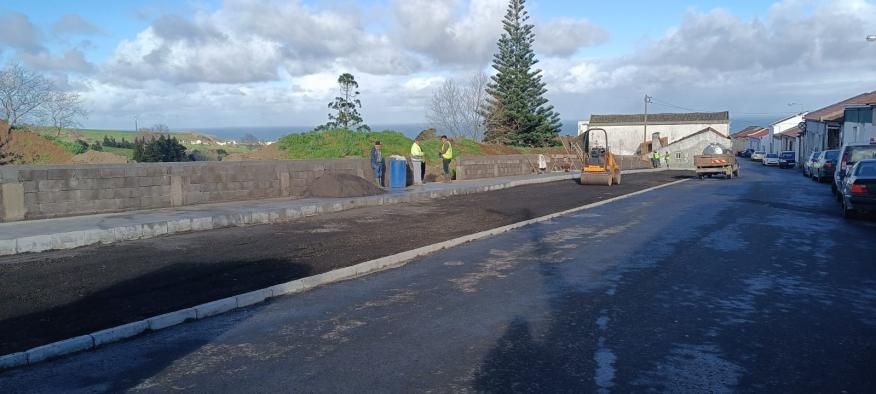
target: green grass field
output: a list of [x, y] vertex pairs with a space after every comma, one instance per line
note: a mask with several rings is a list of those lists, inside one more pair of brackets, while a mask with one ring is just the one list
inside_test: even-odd
[[133, 149], [118, 148], [112, 147], [103, 147], [103, 151], [125, 157], [129, 160], [132, 160], [134, 151]]

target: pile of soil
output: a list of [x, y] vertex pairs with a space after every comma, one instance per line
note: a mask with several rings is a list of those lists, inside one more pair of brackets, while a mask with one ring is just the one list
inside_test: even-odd
[[4, 155], [15, 158], [11, 164], [65, 164], [70, 162], [72, 155], [57, 144], [44, 138], [38, 134], [22, 130], [14, 130], [8, 136], [8, 143], [3, 146]]
[[72, 161], [73, 163], [88, 164], [122, 164], [127, 163], [127, 158], [122, 156], [107, 152], [92, 151], [90, 150], [85, 153], [73, 156]]
[[281, 160], [288, 159], [287, 153], [279, 148], [276, 143], [250, 152], [240, 153], [235, 153], [228, 156], [223, 159], [225, 161], [243, 161], [266, 160]]
[[349, 197], [370, 196], [384, 193], [384, 191], [371, 182], [363, 178], [354, 175], [346, 174], [326, 174], [314, 180], [308, 189], [305, 193], [305, 197]]

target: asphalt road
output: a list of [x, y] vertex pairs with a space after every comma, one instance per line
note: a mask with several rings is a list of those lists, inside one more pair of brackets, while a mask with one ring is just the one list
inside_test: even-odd
[[185, 308], [427, 245], [536, 217], [677, 180], [693, 173], [679, 171], [627, 175], [619, 187], [584, 187], [573, 181], [524, 186], [491, 192], [460, 196], [420, 203], [364, 208], [307, 218], [290, 223], [223, 229], [68, 250], [0, 257], [0, 354], [6, 354]]
[[745, 165], [740, 180], [693, 180], [422, 258], [402, 268], [328, 286], [236, 312], [168, 329], [120, 344], [36, 366], [0, 374], [1, 392], [181, 392], [643, 392], [873, 392], [876, 385], [876, 248], [876, 222], [844, 221], [826, 185], [816, 184], [791, 171]]

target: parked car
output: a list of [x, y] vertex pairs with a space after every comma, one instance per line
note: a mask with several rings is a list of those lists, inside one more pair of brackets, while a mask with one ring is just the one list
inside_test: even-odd
[[813, 168], [816, 161], [818, 157], [821, 152], [816, 151], [811, 153], [807, 159], [803, 164], [803, 170], [804, 176], [812, 178], [813, 174]]
[[832, 176], [836, 168], [836, 164], [839, 152], [839, 150], [828, 150], [819, 153], [814, 163], [813, 163], [810, 177], [820, 183]]
[[756, 151], [752, 153], [751, 157], [750, 157], [752, 161], [763, 161], [764, 157], [766, 156], [766, 152], [764, 151]]
[[856, 144], [852, 145], [845, 145], [839, 150], [838, 159], [839, 162], [833, 176], [832, 190], [838, 202], [842, 200], [841, 194], [838, 192], [848, 172], [854, 164], [861, 160], [876, 159], [876, 144]]
[[794, 168], [796, 165], [796, 152], [792, 151], [784, 151], [779, 154], [779, 168]]
[[741, 155], [742, 157], [747, 158], [751, 158], [752, 154], [756, 151], [755, 150], [750, 148], [745, 150], [744, 150]]
[[852, 166], [841, 184], [840, 193], [842, 205], [842, 217], [851, 218], [855, 216], [860, 212], [864, 212], [876, 210], [876, 159], [868, 159], [859, 161]]
[[777, 166], [779, 165], [779, 155], [775, 153], [770, 153], [766, 154], [762, 161], [762, 164], [766, 166], [774, 165]]

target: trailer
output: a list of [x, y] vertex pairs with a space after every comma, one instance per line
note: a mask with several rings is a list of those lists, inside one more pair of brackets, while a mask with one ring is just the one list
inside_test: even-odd
[[723, 175], [725, 179], [729, 179], [739, 176], [739, 165], [734, 155], [730, 154], [704, 154], [694, 156], [694, 164], [696, 168], [696, 172], [699, 179], [706, 177], [711, 177], [717, 175]]

